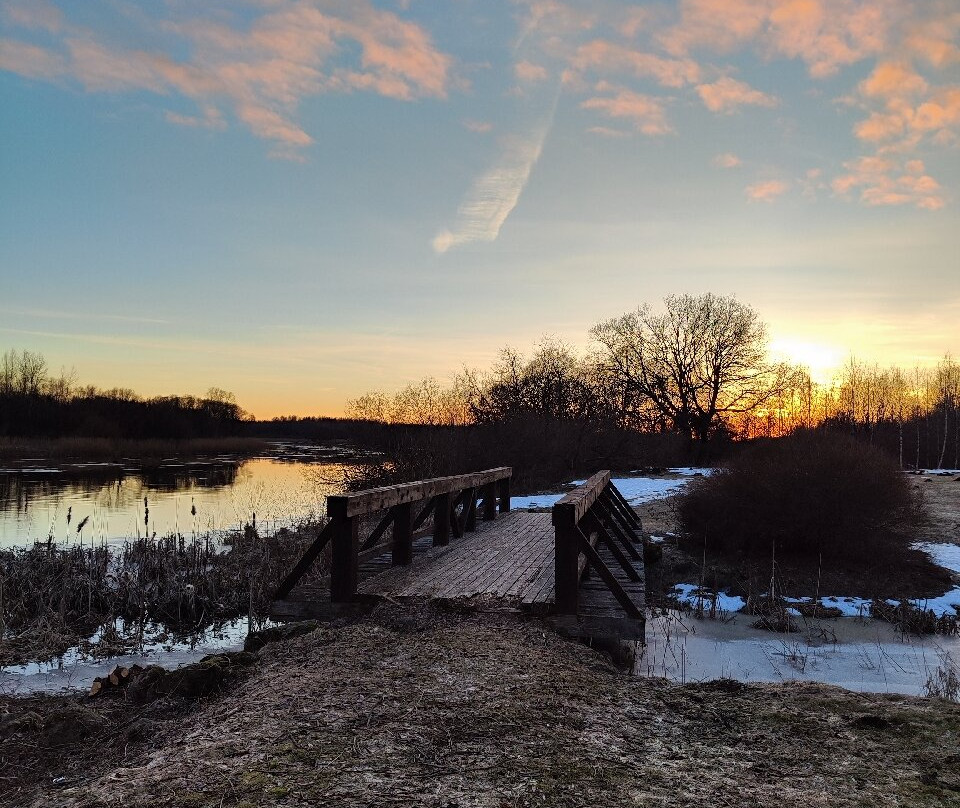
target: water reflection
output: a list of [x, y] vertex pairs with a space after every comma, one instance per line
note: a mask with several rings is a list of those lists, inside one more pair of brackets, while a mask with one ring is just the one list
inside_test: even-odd
[[322, 514], [326, 495], [339, 492], [350, 459], [342, 450], [331, 451], [330, 447], [280, 447], [272, 455], [247, 459], [217, 458], [189, 464], [170, 462], [148, 470], [135, 470], [127, 464], [104, 464], [51, 468], [37, 465], [0, 469], [0, 546], [22, 546], [50, 538], [61, 543], [113, 542], [144, 535], [178, 533], [188, 536], [227, 530], [255, 519], [261, 528], [271, 529]]

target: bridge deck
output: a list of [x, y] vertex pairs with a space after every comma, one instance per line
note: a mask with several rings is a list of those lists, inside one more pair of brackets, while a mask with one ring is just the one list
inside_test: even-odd
[[[361, 596], [428, 600], [485, 597], [502, 600], [507, 605], [548, 612], [554, 603], [554, 531], [550, 514], [510, 511], [491, 521], [478, 521], [475, 531], [451, 540], [448, 546], [433, 547], [429, 535], [414, 542], [414, 561], [408, 566], [392, 566], [389, 552], [360, 566], [358, 592]], [[558, 626], [568, 633], [589, 636], [600, 634], [628, 639], [643, 638], [643, 621], [628, 619], [608, 588], [597, 578], [588, 578], [581, 584], [579, 609], [576, 616], [554, 616]], [[329, 613], [329, 588], [302, 585], [295, 588], [285, 600], [274, 602], [273, 616], [280, 618], [323, 616]], [[642, 560], [632, 562], [642, 581], [631, 581], [604, 545], [599, 545], [600, 556], [641, 609], [644, 601]]]

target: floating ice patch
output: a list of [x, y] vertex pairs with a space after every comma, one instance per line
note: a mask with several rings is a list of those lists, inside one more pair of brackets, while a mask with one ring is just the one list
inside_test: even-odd
[[711, 467], [674, 467], [668, 469], [669, 472], [686, 476], [710, 476], [718, 471], [718, 469]]
[[746, 604], [743, 598], [726, 594], [722, 592], [714, 593], [708, 590], [701, 590], [696, 584], [679, 584], [674, 587], [676, 600], [694, 607], [711, 608], [716, 596], [716, 607], [726, 612], [736, 612], [743, 608]]

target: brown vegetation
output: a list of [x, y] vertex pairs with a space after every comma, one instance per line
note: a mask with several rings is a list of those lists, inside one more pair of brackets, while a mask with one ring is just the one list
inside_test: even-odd
[[808, 559], [870, 560], [878, 555], [895, 555], [905, 550], [909, 540], [907, 531], [923, 519], [921, 506], [907, 479], [883, 452], [846, 435], [803, 431], [778, 440], [755, 444], [734, 458], [721, 473], [694, 482], [679, 501], [679, 514], [684, 531], [713, 548], [757, 557], [802, 556]]
[[[130, 541], [118, 545], [61, 547], [49, 542], [30, 547], [0, 550], [0, 665], [55, 658], [101, 628], [107, 633], [100, 639], [114, 652], [134, 647], [143, 640], [147, 622], [160, 623], [179, 635], [187, 635], [244, 613], [254, 619], [266, 614], [273, 591], [315, 537], [319, 526], [305, 525], [297, 530], [282, 529], [270, 536], [262, 536], [251, 526], [227, 536], [223, 547], [209, 537], [188, 541], [181, 536]], [[314, 575], [322, 573], [322, 565], [315, 566]]]
[[402, 608], [387, 603], [370, 618], [342, 626], [326, 626], [286, 643], [268, 645], [223, 694], [195, 702], [170, 694], [138, 707], [121, 698], [1, 700], [3, 802], [13, 805], [115, 806], [261, 806], [394, 804], [499, 808], [506, 806], [666, 805], [690, 808], [716, 804], [745, 805], [935, 808], [960, 803], [960, 707], [942, 701], [852, 693], [823, 685], [745, 685], [728, 680], [685, 686], [621, 675], [590, 648], [562, 640], [539, 624], [513, 616]]

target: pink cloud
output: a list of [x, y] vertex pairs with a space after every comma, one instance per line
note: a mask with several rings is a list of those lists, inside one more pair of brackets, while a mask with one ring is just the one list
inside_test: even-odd
[[167, 121], [174, 124], [183, 126], [219, 130], [225, 129], [227, 125], [218, 109], [209, 105], [204, 110], [203, 116], [192, 116], [175, 113], [171, 111], [166, 111], [164, 116]]
[[817, 0], [680, 0], [680, 21], [660, 32], [658, 39], [666, 51], [676, 56], [687, 55], [699, 50], [723, 54], [750, 46], [766, 57], [796, 58], [806, 63], [811, 76], [822, 78], [832, 75], [840, 68], [881, 52], [886, 46], [891, 29], [903, 13], [895, 0], [876, 0], [870, 3], [859, 0]]
[[60, 10], [47, 0], [17, 0], [9, 2], [3, 7], [2, 12], [5, 19], [15, 26], [32, 29], [43, 30], [53, 33], [60, 31], [64, 25], [64, 19]]
[[514, 70], [515, 75], [518, 80], [524, 82], [535, 82], [544, 80], [549, 76], [546, 68], [528, 61], [521, 61], [515, 65]]
[[6, 8], [5, 16], [21, 26], [41, 27], [64, 36], [55, 50], [14, 41], [2, 49], [0, 67], [32, 78], [76, 80], [89, 92], [147, 91], [163, 95], [180, 94], [194, 100], [204, 112], [202, 117], [168, 113], [165, 118], [175, 125], [223, 127], [222, 108], [232, 108], [236, 118], [261, 137], [294, 149], [308, 146], [313, 140], [294, 119], [301, 100], [320, 93], [366, 91], [402, 100], [424, 97], [445, 97], [451, 82], [452, 58], [436, 49], [424, 28], [363, 0], [321, 8], [303, 0], [272, 0], [254, 5], [257, 13], [247, 25], [230, 25], [231, 17], [177, 19], [137, 19], [156, 36], [158, 32], [169, 39], [169, 50], [144, 51], [118, 48], [102, 34], [69, 26], [40, 0], [35, 7], [20, 1]]
[[790, 188], [789, 184], [780, 180], [768, 180], [755, 183], [749, 186], [745, 189], [745, 193], [750, 200], [770, 203], [783, 194]]
[[[664, 104], [661, 99], [647, 95], [636, 93], [626, 89], [620, 89], [613, 96], [588, 98], [579, 105], [586, 109], [595, 109], [612, 118], [622, 118], [630, 120], [638, 132], [649, 135], [660, 135], [669, 133], [673, 130], [666, 119]], [[602, 82], [597, 88], [601, 92], [616, 89]]]
[[889, 158], [873, 156], [860, 158], [843, 164], [848, 173], [835, 177], [831, 184], [834, 193], [840, 196], [847, 196], [856, 189], [860, 189], [859, 200], [870, 206], [891, 206], [912, 204], [921, 209], [938, 210], [945, 205], [940, 184], [932, 177], [924, 173], [924, 164], [918, 160], [907, 161], [905, 168], [907, 173], [900, 173], [898, 164]]
[[489, 122], [470, 119], [462, 120], [462, 125], [469, 131], [477, 133], [485, 133], [489, 132], [493, 129], [493, 125]]
[[604, 137], [615, 138], [627, 137], [631, 134], [627, 131], [601, 126], [589, 127], [587, 131]]
[[715, 156], [711, 162], [716, 167], [728, 169], [734, 168], [741, 165], [741, 161], [739, 157], [731, 153], [724, 153]]
[[745, 83], [729, 77], [723, 77], [713, 83], [698, 85], [696, 89], [706, 107], [713, 112], [722, 113], [730, 113], [745, 105], [753, 105], [767, 107], [775, 107], [779, 102], [777, 98], [755, 89]]
[[928, 88], [927, 82], [908, 65], [902, 62], [888, 62], [879, 62], [868, 78], [860, 83], [860, 91], [867, 97], [895, 98], [907, 95], [916, 95], [925, 93]]
[[607, 73], [631, 73], [639, 77], [655, 79], [660, 85], [667, 87], [679, 87], [698, 81], [700, 74], [700, 67], [694, 60], [666, 58], [650, 53], [639, 51], [601, 39], [596, 39], [577, 48], [572, 60], [572, 65], [580, 71], [591, 70]]
[[17, 73], [27, 78], [34, 79], [53, 80], [65, 74], [67, 68], [65, 60], [58, 54], [48, 49], [14, 40], [0, 38], [0, 69]]

